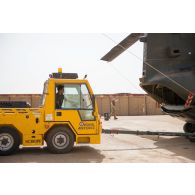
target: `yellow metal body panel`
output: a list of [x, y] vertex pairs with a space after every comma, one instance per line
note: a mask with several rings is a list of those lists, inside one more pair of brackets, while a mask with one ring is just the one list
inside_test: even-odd
[[[39, 108], [9, 108], [11, 109], [4, 108], [0, 109], [0, 126], [12, 126], [16, 128], [20, 134], [23, 146], [38, 146], [43, 145], [44, 137], [47, 132], [55, 125], [66, 125], [72, 130], [75, 135], [76, 143], [84, 143], [99, 144], [102, 129], [100, 119], [98, 112], [98, 108], [95, 102], [95, 108], [93, 114], [95, 117], [95, 121], [82, 121], [79, 115], [78, 110], [55, 110], [55, 88], [56, 84], [86, 84], [86, 85], [91, 95], [93, 92], [87, 80], [69, 79], [58, 79], [50, 78], [47, 82], [47, 92], [43, 96], [44, 98], [42, 106]], [[57, 116], [57, 111], [61, 111], [61, 116]]]

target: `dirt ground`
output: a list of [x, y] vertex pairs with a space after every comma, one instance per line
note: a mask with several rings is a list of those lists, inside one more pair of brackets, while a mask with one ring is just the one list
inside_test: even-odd
[[[67, 154], [50, 154], [46, 148], [21, 148], [18, 153], [10, 156], [0, 156], [0, 163], [18, 163], [22, 162], [33, 163], [99, 163], [103, 162], [114, 163], [128, 163], [135, 162], [133, 163], [152, 162], [195, 162], [195, 143], [193, 143], [184, 137], [169, 137], [147, 136], [125, 135], [108, 135], [102, 134], [102, 143], [99, 145], [89, 145], [85, 144], [81, 145], [76, 145], [71, 153]], [[133, 130], [173, 131], [182, 132], [184, 122], [169, 116], [122, 116], [117, 120], [104, 121], [102, 118], [103, 128], [121, 128]]]

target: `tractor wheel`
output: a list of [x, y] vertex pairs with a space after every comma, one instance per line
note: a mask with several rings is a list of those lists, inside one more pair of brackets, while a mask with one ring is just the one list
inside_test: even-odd
[[50, 152], [55, 153], [59, 153], [57, 154], [63, 153], [67, 153], [71, 151], [74, 145], [74, 136], [73, 132], [69, 129], [63, 126], [58, 126], [53, 128], [47, 133], [46, 140], [47, 146]]
[[20, 137], [18, 133], [14, 128], [8, 127], [1, 127], [0, 130], [0, 156], [4, 156], [12, 154], [17, 150], [19, 149], [20, 141]]

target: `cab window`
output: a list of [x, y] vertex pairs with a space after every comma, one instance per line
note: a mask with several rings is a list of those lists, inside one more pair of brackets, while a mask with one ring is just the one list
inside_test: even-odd
[[45, 81], [42, 95], [41, 94], [41, 98], [40, 103], [41, 101], [40, 105], [43, 106], [44, 106], [47, 93], [48, 93], [48, 81], [49, 80]]
[[65, 84], [63, 85], [56, 85], [56, 96], [55, 101], [56, 109], [71, 110], [78, 110], [80, 116], [82, 120], [93, 120], [95, 119], [93, 115], [93, 106], [91, 98], [91, 96], [86, 85], [84, 84]]
[[63, 85], [57, 85], [56, 88], [56, 107], [58, 107], [62, 109], [93, 109], [92, 100], [91, 101], [91, 96], [86, 85], [84, 84], [78, 85], [80, 84], [67, 84]]

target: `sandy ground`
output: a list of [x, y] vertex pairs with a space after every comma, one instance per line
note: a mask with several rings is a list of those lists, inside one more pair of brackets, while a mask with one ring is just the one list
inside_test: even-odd
[[[71, 153], [67, 154], [50, 154], [46, 148], [21, 148], [18, 153], [10, 156], [0, 157], [0, 162], [3, 163], [9, 162], [10, 163], [14, 162], [41, 163], [62, 163], [66, 162], [71, 163], [99, 163], [103, 162], [116, 163], [128, 163], [135, 162], [133, 163], [150, 162], [195, 162], [195, 143], [193, 143], [184, 137], [168, 137], [148, 136], [124, 135], [108, 135], [102, 134], [102, 143], [99, 145], [76, 145]], [[125, 116], [120, 118], [117, 120], [103, 121], [103, 128], [123, 128], [133, 130], [173, 131], [182, 132], [184, 122], [169, 116]]]

